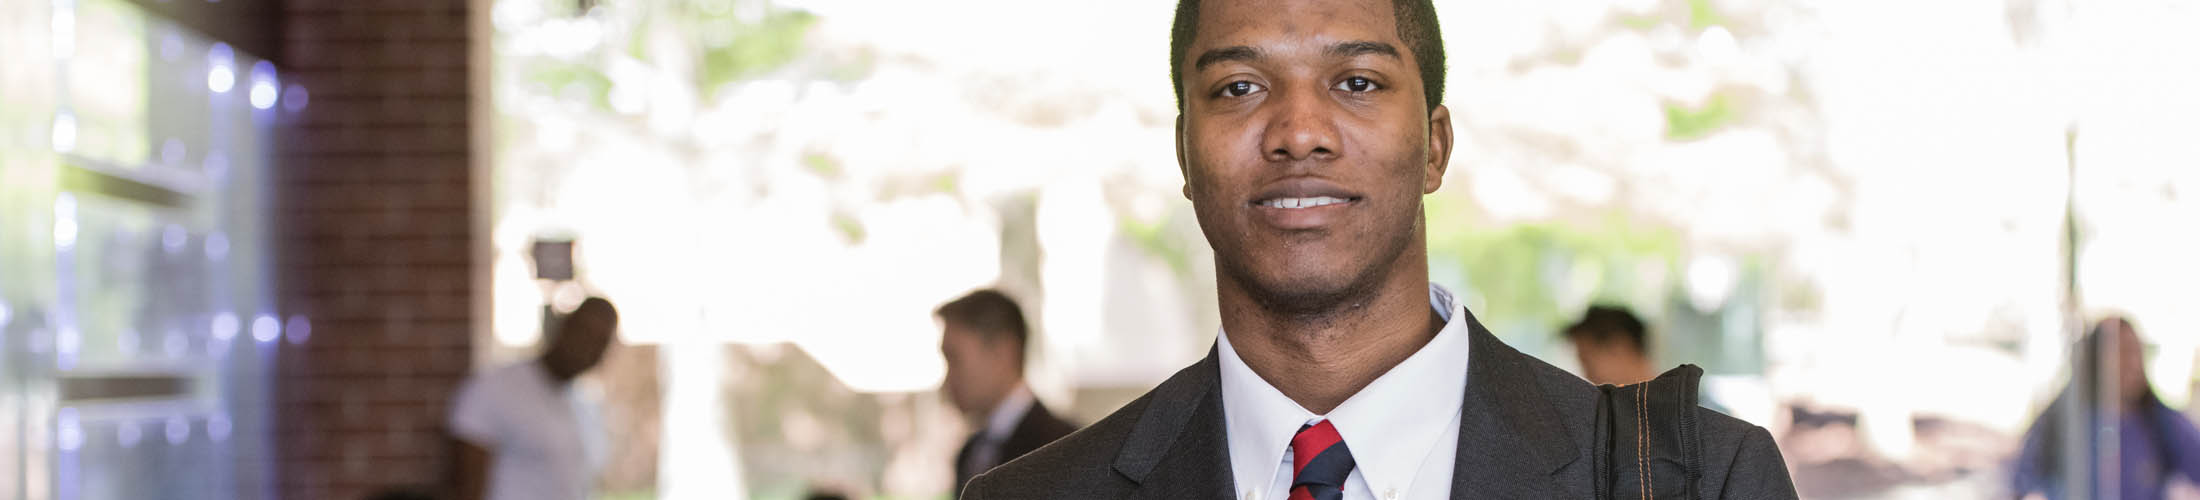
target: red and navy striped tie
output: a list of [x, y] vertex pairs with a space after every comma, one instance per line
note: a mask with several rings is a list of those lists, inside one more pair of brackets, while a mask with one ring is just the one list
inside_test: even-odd
[[1324, 420], [1315, 424], [1302, 426], [1291, 441], [1294, 471], [1289, 500], [1340, 500], [1343, 496], [1341, 490], [1355, 463], [1346, 445], [1330, 421]]

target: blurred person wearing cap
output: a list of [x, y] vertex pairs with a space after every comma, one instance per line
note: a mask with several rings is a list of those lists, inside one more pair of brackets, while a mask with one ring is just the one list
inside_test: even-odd
[[462, 500], [581, 500], [589, 497], [606, 450], [596, 401], [573, 387], [573, 380], [597, 366], [616, 339], [618, 312], [608, 300], [592, 296], [562, 318], [549, 334], [547, 346], [538, 358], [480, 372], [461, 384], [446, 425], [458, 444], [458, 498]]
[[1648, 335], [1644, 323], [1626, 308], [1612, 306], [1591, 306], [1580, 320], [1565, 328], [1562, 332], [1574, 349], [1581, 366], [1583, 378], [1594, 384], [1624, 385], [1648, 380], [1658, 375], [1648, 355]]
[[[1609, 478], [1594, 474], [1611, 449], [1595, 440], [1602, 389], [1509, 347], [1480, 325], [1451, 292], [1430, 282], [1423, 199], [1441, 186], [1453, 144], [1452, 115], [1442, 104], [1443, 41], [1429, 0], [1179, 0], [1171, 37], [1171, 66], [1179, 107], [1175, 144], [1183, 191], [1213, 252], [1221, 327], [1210, 354], [1099, 422], [971, 481], [963, 498], [1201, 498], [1284, 499], [1591, 498], [1608, 491]], [[1706, 410], [1693, 420], [1701, 475], [1685, 482], [1703, 498], [1795, 498], [1778, 449], [1765, 429]]]
[[[2072, 349], [2071, 379], [2056, 400], [2038, 416], [2026, 434], [2012, 477], [2014, 493], [2022, 498], [2091, 498], [2108, 490], [2098, 488], [2113, 483], [2118, 498], [2152, 500], [2164, 498], [2173, 479], [2180, 478], [2188, 484], [2200, 482], [2200, 433], [2188, 418], [2164, 404], [2153, 390], [2144, 369], [2143, 345], [2129, 319], [2114, 316], [2096, 323]], [[2115, 429], [2116, 443], [2108, 443], [2083, 429]], [[2086, 471], [2082, 478], [2065, 475], [2070, 470]], [[2085, 445], [2080, 449], [2068, 449], [2073, 442]], [[2100, 380], [2111, 371], [2113, 380]]]
[[1026, 454], [1074, 431], [1076, 426], [1053, 415], [1024, 385], [1024, 363], [1029, 327], [1019, 306], [1008, 296], [994, 289], [978, 290], [939, 307], [934, 313], [942, 325], [941, 352], [948, 366], [942, 390], [976, 430], [965, 442], [955, 458], [955, 487], [958, 491], [972, 477]]

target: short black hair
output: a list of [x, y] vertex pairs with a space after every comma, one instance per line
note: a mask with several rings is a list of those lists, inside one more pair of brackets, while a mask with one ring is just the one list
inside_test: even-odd
[[[1407, 45], [1419, 70], [1424, 89], [1425, 102], [1431, 111], [1442, 102], [1446, 65], [1440, 27], [1432, 0], [1392, 0], [1395, 22], [1399, 38]], [[1201, 0], [1179, 0], [1171, 32], [1170, 73], [1178, 104], [1182, 110], [1184, 98], [1182, 66], [1186, 60], [1188, 48], [1196, 36]]]
[[1644, 323], [1635, 315], [1624, 307], [1599, 305], [1590, 307], [1580, 320], [1567, 327], [1563, 332], [1568, 339], [1596, 342], [1607, 342], [1615, 340], [1624, 340], [1629, 342], [1642, 352], [1648, 353], [1647, 331]]
[[557, 339], [570, 327], [585, 319], [600, 317], [609, 320], [615, 324], [619, 318], [619, 314], [616, 308], [608, 299], [598, 296], [591, 296], [586, 298], [570, 312], [558, 317], [555, 323], [547, 325], [544, 332], [544, 341], [553, 342]]
[[572, 311], [564, 316], [561, 327], [571, 324], [584, 318], [600, 317], [616, 322], [619, 316], [615, 307], [608, 299], [598, 296], [590, 296], [585, 299]]
[[618, 316], [617, 310], [609, 300], [600, 296], [592, 296], [585, 298], [568, 316], [575, 317], [585, 314], [603, 314], [609, 319], [617, 320]]
[[1028, 327], [1020, 308], [1015, 301], [1000, 291], [991, 288], [978, 290], [938, 307], [934, 314], [943, 321], [963, 326], [976, 333], [980, 339], [989, 344], [1003, 340], [1013, 340], [1020, 349], [1026, 344], [1028, 337]]

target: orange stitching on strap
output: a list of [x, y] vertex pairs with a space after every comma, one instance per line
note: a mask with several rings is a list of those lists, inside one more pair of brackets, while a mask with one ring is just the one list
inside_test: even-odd
[[1640, 476], [1642, 494], [1645, 500], [1654, 500], [1654, 491], [1649, 487], [1652, 477], [1647, 458], [1647, 447], [1650, 441], [1647, 435], [1648, 428], [1647, 423], [1647, 382], [1637, 385], [1637, 398], [1638, 446], [1637, 450], [1638, 460], [1638, 472]]

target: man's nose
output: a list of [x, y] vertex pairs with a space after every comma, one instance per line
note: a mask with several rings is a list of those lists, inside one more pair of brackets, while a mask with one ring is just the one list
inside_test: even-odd
[[1263, 156], [1271, 162], [1282, 162], [1335, 159], [1342, 151], [1338, 133], [1334, 121], [1334, 104], [1319, 85], [1293, 85], [1272, 94], [1268, 104], [1274, 107], [1271, 121], [1262, 139]]

